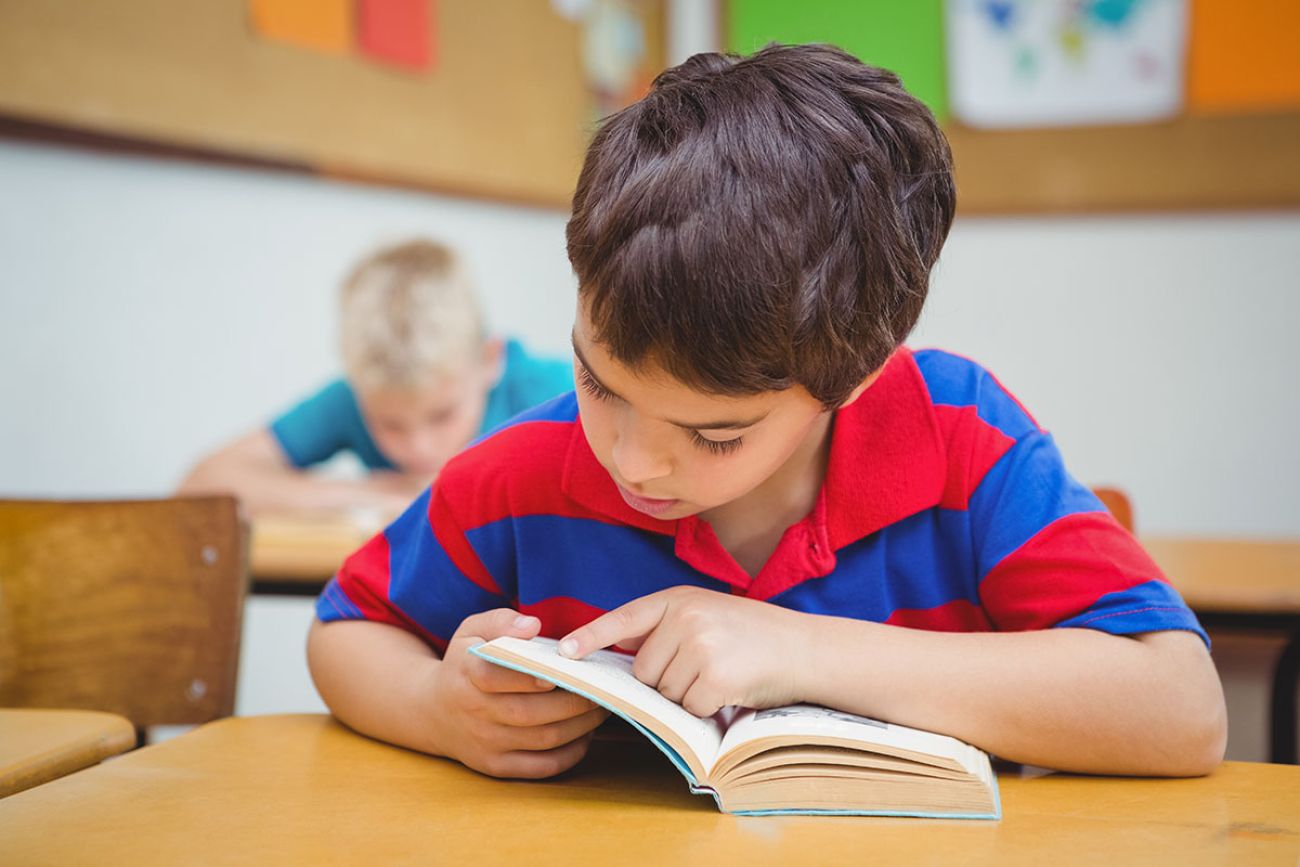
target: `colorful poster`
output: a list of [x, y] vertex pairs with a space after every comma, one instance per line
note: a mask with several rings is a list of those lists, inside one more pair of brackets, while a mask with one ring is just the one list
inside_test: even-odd
[[352, 0], [248, 0], [249, 20], [254, 33], [263, 38], [283, 42], [329, 54], [342, 55], [350, 52], [352, 43]]
[[357, 43], [362, 54], [386, 64], [417, 71], [428, 70], [433, 62], [433, 38], [431, 6], [435, 0], [357, 0]]
[[739, 0], [728, 0], [726, 7], [727, 50], [744, 54], [752, 53], [770, 42], [791, 43], [827, 42], [837, 45], [868, 63], [895, 71], [912, 94], [926, 103], [941, 121], [947, 114], [943, 45], [943, 18], [941, 0]]
[[591, 100], [594, 119], [602, 118], [634, 102], [646, 93], [653, 77], [659, 71], [649, 69], [645, 27], [642, 17], [647, 11], [644, 4], [638, 4], [633, 0], [552, 0], [552, 8], [563, 17], [582, 24], [581, 53], [582, 68]]
[[947, 0], [949, 94], [954, 117], [976, 127], [1027, 127], [1152, 121], [1178, 114], [1182, 104], [1187, 18], [1186, 0]]
[[1300, 107], [1300, 3], [1295, 0], [1193, 0], [1192, 31], [1189, 66], [1189, 108], [1199, 112], [1231, 112], [1270, 111]]

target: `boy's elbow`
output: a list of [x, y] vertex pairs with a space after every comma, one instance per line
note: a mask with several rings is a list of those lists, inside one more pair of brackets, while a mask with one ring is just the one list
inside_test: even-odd
[[1198, 687], [1187, 686], [1181, 691], [1184, 701], [1174, 703], [1173, 710], [1176, 716], [1168, 727], [1168, 749], [1163, 756], [1168, 766], [1159, 772], [1165, 775], [1183, 777], [1202, 776], [1212, 773], [1223, 760], [1227, 744], [1228, 720], [1225, 698], [1217, 673], [1207, 659], [1201, 677], [1188, 679], [1199, 683]]
[[1226, 707], [1221, 690], [1215, 689], [1216, 696], [1207, 702], [1208, 707], [1188, 726], [1186, 751], [1183, 766], [1173, 776], [1203, 776], [1212, 773], [1223, 760], [1227, 743], [1228, 725]]
[[1223, 760], [1227, 744], [1228, 724], [1226, 704], [1219, 676], [1204, 646], [1198, 638], [1187, 632], [1165, 632], [1147, 635], [1142, 640], [1157, 653], [1160, 661], [1153, 673], [1156, 678], [1146, 686], [1153, 715], [1144, 722], [1148, 746], [1148, 761], [1140, 773], [1174, 777], [1204, 776], [1213, 772]]

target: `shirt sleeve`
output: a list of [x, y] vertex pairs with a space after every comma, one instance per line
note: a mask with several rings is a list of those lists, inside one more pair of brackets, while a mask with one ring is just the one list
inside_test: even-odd
[[342, 380], [336, 380], [274, 420], [269, 428], [293, 467], [301, 469], [321, 463], [349, 446], [349, 431], [359, 420], [359, 413], [349, 386]]
[[982, 605], [998, 630], [1025, 630], [1058, 627], [1084, 627], [1120, 635], [1166, 630], [1188, 630], [1210, 643], [1199, 622], [1136, 539], [1115, 521], [1096, 497], [1069, 474], [1051, 434], [1036, 428], [1017, 439], [980, 481], [970, 500], [972, 540], [980, 578], [979, 593]]
[[321, 621], [366, 620], [389, 624], [416, 634], [442, 653], [461, 621], [470, 615], [500, 607], [513, 607], [513, 601], [500, 589], [469, 544], [434, 484], [388, 527], [349, 557], [318, 599], [315, 612]]

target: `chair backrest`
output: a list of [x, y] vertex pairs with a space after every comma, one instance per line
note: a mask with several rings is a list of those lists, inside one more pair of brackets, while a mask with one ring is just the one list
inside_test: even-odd
[[1092, 489], [1094, 493], [1119, 524], [1131, 533], [1134, 532], [1134, 519], [1132, 505], [1127, 495], [1122, 491], [1115, 488], [1100, 487]]
[[248, 579], [246, 530], [241, 524], [234, 498], [223, 496], [113, 502], [0, 501], [0, 706], [95, 709], [119, 713], [139, 727], [203, 723], [233, 713], [243, 605]]

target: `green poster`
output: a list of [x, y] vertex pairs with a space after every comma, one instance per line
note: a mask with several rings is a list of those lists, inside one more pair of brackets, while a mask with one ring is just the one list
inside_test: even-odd
[[912, 94], [924, 101], [941, 121], [947, 117], [942, 0], [726, 0], [726, 38], [729, 51], [748, 54], [771, 42], [791, 43], [830, 42], [858, 56], [863, 61], [895, 71]]

